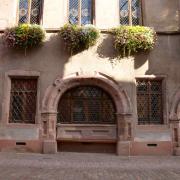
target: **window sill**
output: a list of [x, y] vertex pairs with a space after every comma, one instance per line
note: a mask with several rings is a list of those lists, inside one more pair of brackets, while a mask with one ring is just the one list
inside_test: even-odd
[[[157, 31], [156, 33], [159, 35], [180, 35], [180, 30], [176, 31]], [[45, 31], [48, 33], [58, 33], [60, 29], [61, 28], [45, 28]], [[112, 28], [108, 29], [100, 29], [100, 32], [103, 33], [111, 33], [108, 31]], [[6, 28], [2, 28], [4, 29], [0, 29], [0, 33], [4, 33], [4, 32]]]
[[94, 127], [92, 126], [99, 127], [116, 127], [116, 125], [114, 124], [62, 124], [58, 123], [57, 126], [60, 127], [73, 127], [71, 126], [75, 127], [73, 126], [80, 127]]
[[39, 127], [39, 124], [34, 123], [36, 124], [32, 124], [18, 123], [8, 123], [4, 126], [9, 127], [25, 128], [27, 127], [30, 128]]
[[148, 124], [146, 125], [137, 125], [137, 130], [146, 130], [144, 131], [149, 130], [153, 130], [151, 131], [156, 130], [165, 130], [169, 129], [169, 126], [166, 124]]

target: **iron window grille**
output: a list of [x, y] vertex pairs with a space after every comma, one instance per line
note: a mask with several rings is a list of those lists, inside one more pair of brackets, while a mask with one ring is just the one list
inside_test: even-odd
[[94, 0], [69, 0], [69, 23], [71, 24], [80, 25], [93, 24], [94, 12]]
[[27, 123], [34, 124], [35, 122], [36, 109], [37, 93], [37, 79], [22, 79], [12, 78], [11, 81], [11, 85], [10, 104], [10, 109], [9, 122], [12, 123]]
[[138, 120], [138, 124], [142, 125], [143, 124], [162, 124], [163, 122], [163, 104], [162, 85], [162, 80], [158, 80], [142, 79], [137, 79], [137, 106]]
[[65, 93], [61, 98], [59, 102], [58, 109], [57, 123], [68, 124], [113, 124], [117, 123], [115, 121], [116, 117], [115, 115], [116, 111], [115, 106], [111, 97], [105, 91], [98, 87], [94, 86], [81, 86], [70, 89], [66, 92]]
[[120, 24], [123, 25], [137, 25], [141, 24], [141, 0], [119, 0], [120, 16]]
[[19, 0], [19, 20], [18, 18], [19, 24], [27, 23], [34, 24], [40, 24], [41, 15], [42, 9], [42, 4], [43, 0]]

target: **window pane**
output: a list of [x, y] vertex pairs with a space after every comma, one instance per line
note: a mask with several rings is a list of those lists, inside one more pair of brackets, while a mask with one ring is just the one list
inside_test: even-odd
[[140, 19], [139, 21], [141, 11], [140, 10], [140, 4], [139, 0], [132, 0], [132, 24], [135, 25], [139, 25], [140, 23], [139, 24]]
[[115, 107], [113, 102], [110, 96], [100, 88], [99, 87], [91, 86], [82, 86], [71, 89], [64, 94], [60, 100], [58, 107], [58, 123], [73, 124], [71, 123], [80, 124], [114, 124], [115, 122]]
[[20, 0], [19, 3], [19, 23], [27, 23], [28, 21], [28, 0]]
[[30, 23], [33, 24], [39, 24], [40, 22], [40, 12], [41, 4], [41, 0], [32, 0], [31, 7], [31, 14]]
[[91, 24], [92, 22], [92, 0], [82, 0], [81, 3], [82, 1], [81, 10], [81, 24], [83, 25], [87, 24]]
[[87, 112], [88, 121], [92, 123], [100, 123], [102, 117], [101, 116], [101, 101], [100, 103], [99, 99], [93, 98], [94, 99], [90, 99], [87, 101], [87, 105], [88, 109], [84, 109], [88, 111]]
[[[20, 24], [24, 23], [39, 24], [40, 20], [40, 10], [42, 1], [40, 0], [32, 0], [30, 5], [30, 1], [28, 0], [20, 0], [19, 3], [19, 22]], [[30, 14], [29, 12], [30, 10]], [[30, 19], [30, 23], [29, 21]]]
[[120, 0], [120, 24], [123, 25], [129, 25], [129, 19], [128, 4], [128, 0]]
[[[131, 24], [131, 22], [129, 22], [130, 17], [128, 16], [132, 16], [131, 18], [132, 20], [132, 25], [139, 25], [140, 23], [140, 17], [141, 13], [140, 2], [139, 0], [131, 0], [131, 4], [129, 4], [128, 0], [120, 0], [120, 24], [123, 25], [127, 25]], [[131, 6], [131, 11], [132, 11], [130, 15], [129, 11], [129, 7]]]
[[147, 124], [149, 121], [149, 109], [148, 98], [148, 94], [143, 94], [139, 93], [137, 96], [137, 102], [138, 106], [137, 104], [138, 119], [138, 123], [141, 124]]
[[17, 123], [35, 123], [36, 106], [37, 88], [37, 80], [35, 79], [12, 79], [11, 83], [11, 87], [10, 110], [10, 122]]
[[78, 3], [79, 5], [78, 0], [69, 0], [69, 23], [72, 24], [78, 24], [79, 19], [78, 18], [78, 5], [79, 7]]
[[[61, 100], [61, 104], [65, 105], [62, 107], [58, 107], [58, 112], [62, 112], [57, 114], [59, 115], [56, 117], [58, 118], [57, 121], [58, 122], [64, 123], [71, 122], [71, 105], [72, 107], [71, 102], [72, 102], [69, 95], [71, 94], [67, 93], [66, 93]], [[63, 110], [63, 107], [66, 107], [66, 111]]]
[[155, 124], [161, 124], [162, 118], [162, 108], [161, 110], [162, 106], [162, 99], [161, 94], [157, 95], [159, 94], [152, 94], [151, 97], [151, 111], [150, 118], [152, 123]]
[[140, 94], [140, 92], [143, 93], [147, 93], [148, 91], [148, 82], [145, 80], [141, 81], [136, 82], [138, 83], [137, 89]]
[[162, 90], [161, 81], [152, 81], [151, 84], [151, 91], [154, 93], [160, 93], [160, 95]]
[[12, 112], [12, 116], [14, 120], [14, 122], [20, 123], [23, 118], [22, 115], [22, 113], [21, 113], [23, 110], [22, 103], [23, 105], [22, 98], [22, 97], [20, 93], [17, 93], [15, 92], [12, 97], [12, 107], [13, 111]]
[[162, 116], [163, 112], [162, 99], [162, 81], [160, 80], [152, 80], [144, 79], [141, 79], [137, 80], [137, 105], [138, 119], [138, 123], [141, 124], [161, 124], [162, 122], [163, 117]]
[[163, 123], [162, 122], [162, 82], [159, 80], [155, 81], [152, 81], [151, 84], [151, 89], [150, 87], [151, 91], [151, 113], [150, 118], [151, 116], [151, 121], [155, 124]]
[[83, 123], [83, 122], [85, 123], [87, 119], [87, 116], [86, 118], [84, 111], [85, 113], [85, 108], [86, 108], [84, 104], [82, 99], [78, 98], [76, 99], [74, 99], [73, 102], [73, 106], [70, 108], [72, 108], [73, 120], [74, 123]]

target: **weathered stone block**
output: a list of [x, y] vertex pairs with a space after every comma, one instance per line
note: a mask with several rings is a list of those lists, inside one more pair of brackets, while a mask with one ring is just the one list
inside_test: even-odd
[[120, 142], [117, 142], [117, 155], [127, 156], [130, 155], [130, 141], [126, 141], [122, 142], [118, 141]]
[[46, 154], [53, 154], [57, 153], [57, 141], [53, 140], [45, 140], [43, 143], [43, 153]]

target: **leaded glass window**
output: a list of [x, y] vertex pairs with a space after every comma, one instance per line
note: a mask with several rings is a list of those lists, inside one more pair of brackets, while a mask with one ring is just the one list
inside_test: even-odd
[[69, 0], [69, 23], [72, 24], [84, 25], [88, 24], [92, 24], [93, 22], [93, 0]]
[[137, 106], [138, 120], [138, 124], [161, 124], [163, 123], [163, 119], [162, 92], [162, 80], [157, 80], [141, 79], [137, 79]]
[[141, 7], [140, 0], [119, 0], [120, 4], [119, 2], [120, 14], [120, 24], [123, 25], [139, 25], [141, 20]]
[[38, 24], [40, 23], [41, 9], [42, 4], [42, 0], [19, 0], [19, 24], [25, 23]]
[[115, 106], [111, 97], [105, 91], [98, 87], [94, 86], [81, 86], [70, 89], [66, 92], [65, 93], [61, 98], [59, 102], [58, 109], [58, 117], [57, 121], [58, 123], [67, 124], [114, 124], [116, 119], [115, 115], [116, 109], [115, 111]]
[[20, 79], [12, 78], [11, 81], [11, 87], [10, 106], [10, 114], [9, 119], [10, 123], [35, 123], [36, 106], [37, 90], [37, 79]]

